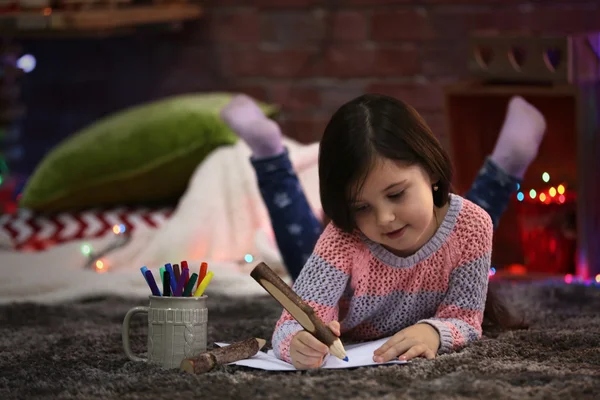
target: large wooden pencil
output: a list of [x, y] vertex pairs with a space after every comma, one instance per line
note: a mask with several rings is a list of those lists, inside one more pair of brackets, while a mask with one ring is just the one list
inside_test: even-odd
[[180, 370], [190, 373], [197, 374], [208, 372], [218, 365], [223, 365], [252, 357], [260, 351], [267, 341], [259, 338], [251, 338], [243, 341], [232, 344], [228, 346], [220, 347], [201, 354], [193, 358], [187, 358], [183, 360], [180, 365]]
[[341, 341], [321, 319], [316, 314], [313, 308], [311, 307], [299, 296], [276, 274], [262, 261], [254, 268], [250, 274], [267, 292], [285, 308], [302, 327], [320, 341], [329, 347], [331, 354], [345, 361], [348, 361], [346, 352]]

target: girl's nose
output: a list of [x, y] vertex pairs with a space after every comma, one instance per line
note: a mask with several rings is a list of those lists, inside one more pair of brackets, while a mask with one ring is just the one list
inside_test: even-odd
[[389, 209], [379, 209], [377, 213], [377, 219], [378, 223], [380, 226], [384, 226], [394, 221], [395, 219], [395, 215], [393, 211]]

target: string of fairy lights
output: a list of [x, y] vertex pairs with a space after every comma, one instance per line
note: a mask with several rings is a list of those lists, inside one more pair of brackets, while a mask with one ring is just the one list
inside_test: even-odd
[[124, 246], [130, 241], [131, 236], [128, 232], [127, 227], [123, 224], [115, 224], [112, 230], [116, 238], [112, 243], [97, 253], [89, 243], [85, 243], [80, 247], [81, 252], [87, 259], [84, 268], [89, 269], [93, 269], [99, 273], [107, 272], [108, 267], [102, 258], [112, 251]]
[[[106, 262], [107, 261], [102, 259], [109, 253], [125, 245], [130, 241], [131, 237], [126, 226], [123, 224], [117, 224], [113, 226], [112, 231], [116, 238], [115, 241], [100, 251], [96, 252], [90, 243], [83, 243], [80, 248], [81, 253], [86, 257], [86, 262], [84, 268], [89, 269], [93, 269], [100, 274], [108, 271], [108, 266]], [[254, 257], [250, 254], [246, 254], [243, 259], [247, 263], [251, 263], [254, 261]]]
[[[530, 199], [534, 200], [538, 199], [542, 204], [564, 204], [567, 199], [565, 183], [561, 183], [556, 186], [551, 186], [545, 190], [538, 192], [533, 188], [530, 189], [528, 193]], [[525, 193], [521, 189], [520, 183], [518, 184], [516, 197], [519, 202], [524, 201], [526, 197]], [[542, 175], [542, 182], [549, 183], [551, 178], [549, 172], [544, 172]]]

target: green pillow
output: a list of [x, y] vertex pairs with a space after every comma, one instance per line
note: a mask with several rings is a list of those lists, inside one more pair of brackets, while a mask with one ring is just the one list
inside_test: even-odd
[[[183, 194], [194, 171], [209, 153], [219, 146], [235, 144], [237, 137], [220, 119], [219, 114], [222, 107], [234, 96], [229, 93], [201, 93], [173, 97], [133, 107], [101, 119], [71, 136], [54, 148], [39, 164], [27, 184], [21, 197], [20, 206], [40, 212], [51, 212], [108, 206], [138, 204], [149, 204], [175, 200]], [[258, 102], [266, 116], [273, 117], [278, 111], [275, 106]]]

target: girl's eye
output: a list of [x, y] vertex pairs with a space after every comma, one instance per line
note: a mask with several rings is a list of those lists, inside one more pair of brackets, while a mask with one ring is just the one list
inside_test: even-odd
[[368, 209], [368, 205], [362, 205], [354, 208], [354, 211], [355, 213], [359, 213], [367, 210]]
[[400, 198], [404, 193], [404, 191], [400, 191], [402, 192], [399, 192], [388, 195], [389, 198], [393, 199]]

